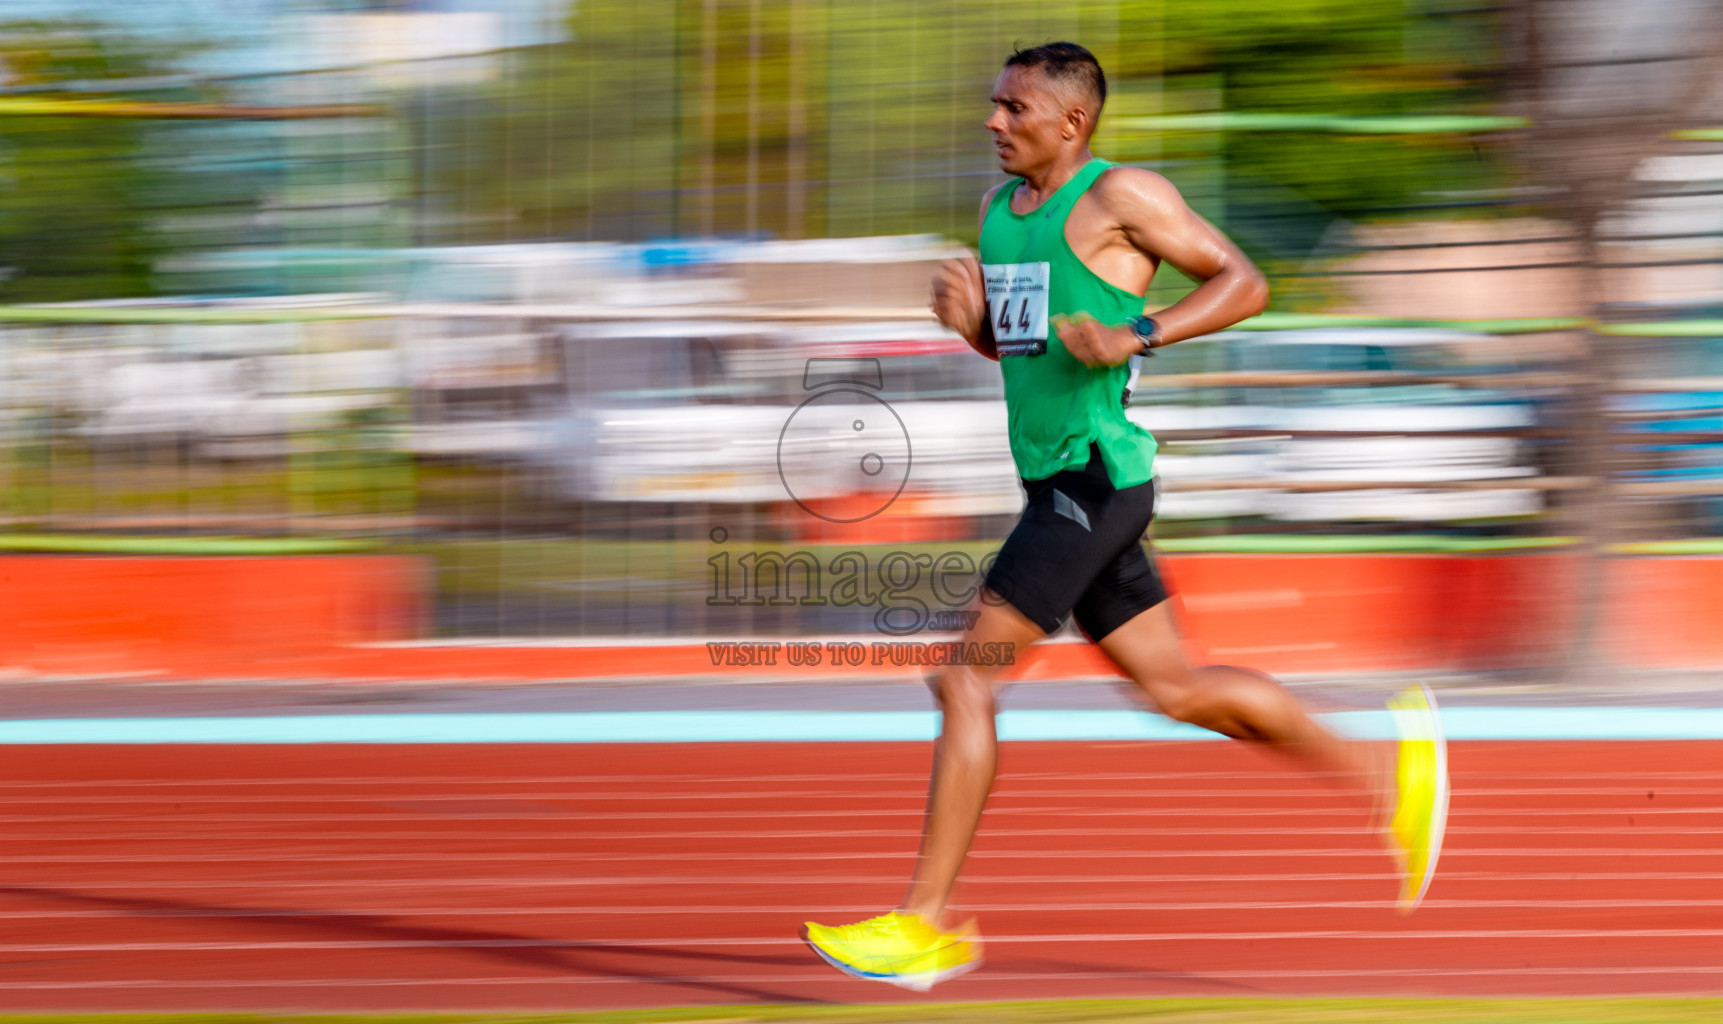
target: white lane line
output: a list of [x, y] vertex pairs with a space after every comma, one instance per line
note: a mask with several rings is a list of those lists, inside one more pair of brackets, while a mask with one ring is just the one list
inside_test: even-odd
[[[302, 887], [431, 888], [458, 886], [628, 886], [644, 888], [693, 885], [762, 886], [899, 884], [903, 876], [835, 874], [803, 876], [722, 874], [663, 876], [579, 876], [480, 878], [464, 876], [386, 879], [363, 876], [318, 877], [310, 880], [279, 879], [268, 875], [239, 875], [227, 881], [201, 882], [143, 880], [135, 873], [101, 881], [83, 877], [68, 881], [46, 881], [15, 876], [7, 881], [13, 891], [24, 888], [88, 889], [99, 886]], [[1398, 873], [1386, 870], [1371, 872], [1304, 872], [1212, 874], [1169, 873], [1129, 875], [1091, 875], [1087, 874], [990, 876], [976, 873], [964, 875], [965, 885], [1165, 885], [1230, 883], [1359, 882], [1399, 879]], [[1474, 872], [1442, 871], [1444, 882], [1502, 882], [1723, 881], [1723, 872]], [[60, 863], [69, 858], [43, 858], [38, 863]], [[326, 862], [343, 862], [348, 858], [330, 857]], [[293, 857], [295, 864], [312, 858]]]
[[[90, 952], [232, 952], [305, 950], [462, 949], [561, 949], [570, 951], [641, 948], [673, 948], [690, 949], [744, 947], [804, 948], [800, 938], [766, 937], [725, 937], [717, 938], [559, 939], [508, 938], [503, 939], [319, 940], [16, 943], [0, 943], [0, 954], [23, 954]], [[1224, 932], [1107, 933], [987, 936], [988, 944], [1056, 944], [1101, 943], [1340, 941], [1526, 939], [1592, 940], [1599, 939], [1723, 939], [1723, 929], [1671, 928], [1667, 929], [1533, 929], [1323, 930]]]
[[[56, 991], [70, 989], [144, 990], [223, 989], [278, 989], [407, 988], [628, 985], [683, 985], [716, 986], [743, 984], [822, 982], [837, 981], [828, 967], [815, 963], [801, 973], [706, 975], [646, 974], [567, 976], [392, 978], [328, 978], [261, 980], [237, 979], [177, 980], [148, 979], [120, 980], [0, 982], [0, 991]], [[1232, 980], [1288, 978], [1471, 977], [1676, 976], [1723, 975], [1723, 965], [1673, 966], [1605, 966], [1478, 968], [1299, 969], [1209, 970], [1187, 972], [1175, 970], [1032, 972], [989, 966], [971, 979], [963, 979], [952, 984], [1077, 980], [1119, 980], [1159, 982], [1182, 986], [1196, 985], [1207, 979]], [[1626, 997], [1645, 996], [1642, 987], [1621, 992]], [[448, 1006], [461, 1006], [458, 1000], [448, 1000]]]
[[[139, 841], [252, 842], [284, 843], [362, 840], [389, 843], [417, 840], [502, 842], [527, 841], [537, 844], [617, 841], [885, 839], [919, 837], [919, 829], [690, 830], [623, 832], [498, 832], [485, 827], [491, 818], [447, 818], [439, 816], [425, 819], [449, 826], [440, 830], [398, 830], [290, 832], [182, 828], [187, 822], [164, 819], [160, 824], [179, 828], [173, 837], [158, 831], [111, 833], [52, 832], [35, 835], [0, 835], [0, 843], [21, 841], [62, 843]], [[1363, 827], [1073, 829], [1000, 829], [983, 827], [983, 839], [1042, 837], [1112, 837], [1127, 838], [1233, 836], [1366, 836]], [[1644, 836], [1691, 836], [1723, 834], [1723, 828], [1629, 826], [1577, 828], [1551, 827], [1484, 827], [1462, 826], [1448, 828], [1447, 835]], [[1283, 851], [1269, 845], [1252, 849], [1256, 856], [1280, 856]], [[1561, 849], [1535, 850], [1536, 856], [1558, 856]], [[1653, 849], [1636, 851], [1643, 855], [1657, 855], [1674, 851]], [[461, 832], [455, 826], [469, 826]]]
[[[0, 780], [0, 793], [8, 789], [52, 789], [85, 787], [146, 788], [165, 786], [232, 786], [236, 787], [377, 785], [382, 786], [509, 785], [545, 785], [627, 783], [704, 784], [731, 786], [740, 783], [824, 783], [844, 782], [903, 783], [926, 786], [927, 772], [899, 773], [853, 773], [836, 769], [821, 773], [744, 774], [667, 772], [643, 774], [515, 775], [489, 777], [380, 775], [340, 776], [177, 778], [141, 778], [130, 776], [69, 780]], [[1169, 771], [1128, 773], [1000, 772], [1000, 783], [1026, 779], [1058, 781], [1162, 781], [1173, 779], [1287, 780], [1289, 771]], [[1723, 773], [1700, 773], [1692, 777], [1723, 779]], [[1304, 778], [1324, 778], [1321, 772], [1302, 772]]]
[[[721, 821], [921, 818], [922, 808], [907, 806], [890, 809], [846, 809], [677, 812], [667, 811], [589, 812], [571, 808], [455, 808], [439, 814], [422, 805], [429, 801], [410, 801], [418, 806], [409, 809], [390, 806], [391, 801], [381, 800], [345, 813], [314, 814], [296, 813], [177, 813], [172, 810], [118, 814], [0, 815], [0, 823], [13, 824], [118, 822], [152, 820], [193, 823], [256, 822], [304, 823], [353, 820], [424, 821], [452, 818], [482, 818], [494, 820], [543, 819], [602, 822], [621, 821]], [[1043, 816], [1084, 818], [1205, 817], [1225, 818], [1298, 817], [1365, 817], [1362, 812], [1333, 809], [1256, 809], [1240, 808], [1175, 810], [1143, 808], [1126, 808], [1086, 810], [1055, 806], [988, 809], [995, 816]], [[1655, 814], [1651, 811], [1568, 812], [1572, 814]]]
[[[522, 888], [591, 886], [651, 888], [670, 885], [778, 886], [894, 884], [902, 879], [897, 875], [744, 875], [724, 874], [664, 876], [568, 875], [447, 876], [379, 878], [373, 876], [286, 878], [250, 874], [224, 879], [145, 879], [132, 875], [100, 882], [81, 876], [58, 879], [10, 877], [0, 888], [0, 895], [28, 895], [27, 889], [87, 891], [96, 887], [117, 886], [131, 890], [320, 889], [363, 888], [367, 889]], [[1053, 875], [966, 876], [966, 882], [973, 885], [1061, 884], [1065, 885], [1125, 884], [1160, 885], [1261, 882], [1266, 883], [1361, 881], [1399, 878], [1397, 872], [1385, 871], [1330, 873], [1159, 874]], [[1670, 880], [1721, 880], [1723, 873], [1499, 873], [1443, 872], [1442, 879], [1454, 881], [1544, 881], [1549, 882]], [[1705, 900], [1690, 896], [1670, 901], [1670, 905], [1705, 905]]]
[[[180, 813], [164, 801], [159, 808], [133, 808], [121, 814], [0, 814], [0, 823], [21, 824], [171, 820], [177, 822], [320, 822], [382, 817], [389, 821], [442, 820], [446, 818], [543, 819], [590, 821], [716, 821], [853, 819], [921, 817], [924, 806], [907, 804], [896, 808], [791, 810], [787, 809], [719, 811], [592, 811], [546, 804], [540, 807], [486, 806], [480, 801], [381, 798], [357, 803], [345, 813]], [[1066, 818], [1362, 818], [1363, 813], [1347, 805], [1312, 807], [1143, 807], [1126, 805], [1093, 809], [1066, 805], [1032, 806], [989, 806], [987, 814], [994, 817], [1042, 816]], [[1714, 816], [1723, 822], [1723, 807], [1616, 806], [1596, 808], [1465, 808], [1449, 820], [1501, 818], [1674, 817]], [[437, 803], [452, 805], [438, 813]]]
[[[0, 920], [117, 919], [177, 920], [250, 918], [317, 919], [381, 916], [406, 925], [413, 918], [551, 916], [556, 917], [670, 915], [755, 915], [825, 917], [877, 914], [879, 903], [848, 905], [702, 905], [698, 904], [554, 906], [410, 907], [245, 908], [101, 909], [0, 911]], [[1396, 906], [1395, 900], [1209, 901], [998, 903], [964, 902], [965, 913], [1146, 912], [1279, 911], [1333, 909], [1384, 911]], [[1426, 899], [1420, 907], [1451, 909], [1635, 910], [1723, 907], [1723, 900], [1488, 900]], [[99, 894], [84, 891], [75, 898], [127, 902], [157, 902], [149, 893]]]
[[[807, 862], [863, 861], [876, 865], [889, 862], [914, 863], [913, 850], [810, 852], [777, 854], [769, 850], [737, 852], [663, 852], [595, 853], [576, 849], [497, 852], [486, 850], [447, 854], [385, 853], [319, 854], [291, 849], [292, 837], [272, 837], [275, 853], [230, 855], [175, 851], [164, 855], [176, 862], [370, 862], [415, 862], [544, 861], [557, 863], [712, 862], [786, 863], [794, 866]], [[1376, 862], [1382, 855], [1378, 849], [1315, 848], [1054, 850], [975, 850], [969, 859], [1074, 861], [1081, 860], [1210, 860], [1220, 858], [1249, 859], [1355, 859]], [[1639, 863], [1649, 858], [1688, 857], [1723, 858], [1723, 848], [1698, 847], [1677, 849], [1603, 848], [1484, 848], [1444, 850], [1444, 859], [1463, 857], [1531, 858], [1548, 861], [1582, 858], [1629, 859]], [[39, 856], [0, 856], [0, 863], [136, 863], [145, 853], [110, 855], [47, 854]], [[150, 835], [144, 841], [151, 843], [207, 843], [200, 837]], [[61, 844], [70, 841], [62, 835], [25, 841]], [[1185, 877], [1177, 874], [1161, 874], [1158, 878]], [[1556, 877], [1572, 877], [1570, 872], [1561, 872]]]
[[[385, 822], [414, 822], [458, 819], [513, 820], [550, 820], [574, 822], [710, 822], [776, 820], [833, 820], [921, 818], [923, 808], [786, 810], [736, 811], [626, 811], [592, 812], [572, 808], [452, 807], [440, 813], [422, 805], [431, 801], [413, 801], [411, 810], [397, 806], [408, 801], [379, 800], [345, 813], [182, 813], [167, 809], [119, 814], [0, 815], [0, 823], [17, 825], [58, 823], [77, 824], [153, 821], [206, 824], [235, 823], [305, 823], [374, 820]], [[986, 813], [992, 818], [1047, 817], [1066, 819], [1248, 819], [1281, 818], [1354, 819], [1366, 816], [1352, 808], [1156, 808], [1150, 807], [1076, 808], [1061, 806], [989, 807]], [[1583, 809], [1467, 809], [1450, 817], [1450, 822], [1495, 818], [1633, 818], [1712, 817], [1723, 826], [1723, 807], [1687, 808], [1635, 808]]]
[[[1291, 977], [1298, 978], [1350, 977], [1533, 976], [1640, 975], [1651, 974], [1690, 975], [1723, 974], [1723, 965], [1699, 966], [1603, 966], [1476, 968], [1471, 967], [1320, 969], [1203, 970], [1196, 976], [1235, 979]], [[1138, 978], [1145, 976], [1139, 972], [1097, 972], [1097, 977]], [[1023, 978], [1057, 978], [1065, 975], [1049, 974], [1034, 976], [1025, 974]]]
[[[920, 819], [920, 814], [903, 810], [880, 810], [715, 814], [554, 814], [476, 810], [446, 814], [181, 814], [0, 815], [0, 823], [17, 824], [159, 824], [177, 827], [234, 824], [347, 824], [351, 826], [440, 822], [448, 827], [463, 821], [480, 828], [488, 822], [539, 821], [572, 824], [576, 822], [662, 822], [668, 826], [704, 821], [808, 821], [866, 819]], [[1354, 836], [1367, 833], [1364, 826], [1348, 826], [1192, 827], [1145, 826], [1138, 830], [1085, 827], [1034, 829], [1001, 829], [984, 825], [981, 830], [992, 836], [1297, 836]], [[1619, 826], [1517, 826], [1513, 824], [1450, 824], [1446, 834], [1581, 836], [1588, 834], [1683, 834], [1723, 834], [1723, 827], [1705, 827], [1693, 822], [1670, 827], [1640, 826], [1636, 819], [1659, 816], [1650, 810], [1611, 810], [1586, 813], [1631, 820]], [[634, 833], [568, 833], [589, 840], [671, 840], [675, 838], [762, 838], [782, 836], [896, 836], [900, 829], [804, 829], [797, 833], [707, 829], [692, 831], [657, 830]], [[1090, 819], [1158, 817], [1307, 817], [1303, 814], [1213, 814], [1196, 810], [1166, 816], [1134, 810], [1072, 810], [1041, 808], [989, 811], [988, 815]], [[376, 829], [376, 838], [397, 838], [406, 834], [393, 829]], [[1361, 813], [1319, 812], [1308, 817], [1361, 817]], [[197, 836], [219, 836], [219, 831], [205, 827]], [[82, 838], [75, 833], [54, 833], [67, 840]], [[485, 836], [496, 836], [486, 827]], [[1459, 815], [1464, 822], [1472, 815]]]
[[[1205, 860], [1228, 858], [1285, 860], [1294, 858], [1378, 860], [1383, 854], [1379, 849], [1279, 848], [1160, 850], [1149, 849], [1097, 850], [971, 850], [968, 859], [1031, 860]], [[1534, 858], [1547, 861], [1587, 858], [1631, 859], [1637, 862], [1660, 857], [1723, 857], [1723, 848], [1700, 847], [1677, 849], [1613, 848], [1502, 848], [1444, 849], [1444, 860], [1463, 857]], [[679, 854], [674, 853], [602, 854], [572, 851], [558, 859], [577, 862], [740, 861], [770, 862], [775, 858], [768, 852]], [[814, 852], [782, 855], [782, 859], [791, 864], [813, 861], [892, 861], [913, 862], [913, 851], [892, 850], [879, 852]]]
[[[0, 780], [0, 793], [10, 789], [143, 788], [168, 787], [301, 787], [366, 785], [390, 788], [405, 786], [468, 786], [632, 783], [701, 784], [728, 787], [741, 783], [765, 783], [900, 782], [926, 786], [926, 773], [852, 773], [835, 770], [823, 773], [765, 774], [676, 773], [568, 775], [516, 775], [492, 777], [375, 775], [369, 776], [177, 779], [173, 778], [142, 779], [131, 776], [80, 780]], [[1065, 781], [1126, 781], [1159, 782], [1181, 779], [1277, 781], [1294, 774], [1304, 779], [1325, 777], [1320, 773], [1281, 771], [1183, 771], [1116, 773], [1072, 772], [1007, 772], [999, 774], [1000, 785], [1020, 780]], [[1557, 783], [1591, 780], [1617, 784], [1633, 779], [1723, 782], [1723, 771], [1614, 771], [1538, 773], [1453, 770], [1453, 779], [1481, 779], [1498, 785], [1522, 780], [1528, 785], [1552, 786]], [[1552, 792], [1568, 792], [1567, 788], [1555, 787]]]
[[[830, 785], [836, 782], [927, 785], [927, 773], [850, 773], [835, 770], [827, 773], [743, 774], [665, 772], [644, 774], [451, 776], [368, 775], [324, 777], [320, 776], [172, 778], [115, 777], [68, 780], [0, 780], [0, 793], [10, 789], [43, 790], [90, 788], [141, 789], [167, 787], [232, 787], [241, 788], [346, 786], [415, 787], [627, 784], [644, 783], [733, 787], [739, 783], [758, 784], [811, 783]], [[1285, 779], [1286, 773], [1261, 772], [1257, 773], [1215, 773], [1214, 778]], [[1144, 779], [1211, 777], [1200, 773], [1171, 773], [1164, 775], [1144, 775]], [[1072, 775], [1071, 780], [1081, 781], [1088, 776]]]
[[[782, 861], [792, 865], [807, 861], [865, 861], [877, 867], [881, 862], [913, 863], [912, 852], [851, 852], [772, 855], [768, 852], [597, 854], [575, 851], [424, 853], [411, 852], [328, 854], [300, 851], [285, 852], [278, 846], [273, 852], [235, 854], [176, 852], [171, 855], [173, 863], [260, 864], [276, 869], [287, 863], [427, 863], [525, 862], [564, 865], [570, 863], [743, 861], [760, 864]], [[1267, 851], [1227, 850], [1201, 851], [1128, 850], [1006, 851], [972, 851], [970, 858], [991, 859], [1101, 860], [1259, 858]], [[1387, 872], [1235, 874], [1218, 875], [1164, 872], [1152, 875], [965, 876], [974, 881], [1040, 882], [1078, 878], [1121, 881], [1337, 879], [1399, 877]], [[1444, 872], [1441, 877], [1504, 880], [1608, 880], [1663, 879], [1706, 880], [1723, 879], [1723, 873], [1638, 871], [1628, 872]], [[1723, 849], [1694, 849], [1670, 851], [1572, 849], [1563, 851], [1475, 849], [1449, 852], [1447, 856], [1474, 857], [1642, 858], [1664, 856], [1723, 856]], [[0, 856], [0, 864], [139, 864], [140, 854], [56, 854]], [[1380, 852], [1324, 848], [1273, 850], [1274, 859], [1354, 857], [1376, 861]], [[631, 876], [643, 884], [663, 880], [683, 882], [742, 880], [768, 883], [786, 879], [783, 875], [760, 876], [716, 874], [675, 876]], [[807, 879], [861, 881], [868, 877], [834, 872]]]
[[[926, 787], [858, 792], [852, 789], [760, 790], [688, 793], [645, 792], [637, 790], [593, 791], [570, 789], [474, 793], [389, 791], [372, 794], [332, 793], [223, 795], [205, 793], [146, 795], [110, 795], [0, 796], [0, 806], [55, 806], [110, 803], [241, 804], [321, 803], [337, 804], [372, 803], [383, 800], [434, 801], [438, 800], [609, 801], [635, 802], [788, 799], [902, 800], [918, 803], [926, 797]], [[1242, 799], [1268, 798], [1270, 808], [1285, 800], [1314, 800], [1342, 807], [1350, 805], [1332, 788], [1204, 789], [1122, 788], [1099, 789], [997, 789], [991, 800], [1035, 798], [1174, 799], [1235, 803]], [[1477, 798], [1495, 796], [1626, 796], [1635, 798], [1634, 807], [1648, 800], [1721, 795], [1723, 787], [1672, 787], [1617, 786], [1525, 789], [1509, 788], [1453, 788], [1453, 797]]]
[[[1723, 780], [1723, 771], [1665, 770], [1556, 770], [1550, 773], [1502, 769], [1473, 769], [1459, 768], [1450, 772], [1454, 779], [1484, 779], [1497, 782], [1517, 780], [1547, 784], [1589, 779], [1616, 781], [1641, 778]], [[1030, 772], [1000, 773], [1000, 780], [1024, 779], [1099, 780], [1113, 781], [1174, 778], [1243, 779], [1284, 780], [1290, 773], [1309, 778], [1332, 777], [1334, 773], [1308, 772], [1280, 769], [1251, 771], [1083, 772]], [[1606, 750], [1613, 741], [1601, 741], [1598, 746]], [[1708, 746], [1723, 746], [1723, 741], [1713, 741]], [[1665, 744], [1669, 741], [1650, 741]]]

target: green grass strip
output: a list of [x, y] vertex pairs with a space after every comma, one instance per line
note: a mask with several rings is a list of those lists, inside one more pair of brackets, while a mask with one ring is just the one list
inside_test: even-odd
[[[1585, 318], [1547, 318], [1456, 320], [1280, 312], [1267, 312], [1235, 328], [1246, 331], [1273, 331], [1352, 327], [1431, 329], [1498, 335], [1512, 335], [1572, 330], [1595, 326], [1600, 333], [1625, 336], [1677, 337], [1723, 335], [1723, 321], [1704, 320], [1595, 325]], [[0, 305], [0, 323], [135, 324], [232, 324], [314, 322], [385, 318], [396, 315], [388, 306], [261, 308], [138, 306], [64, 307]]]
[[138, 536], [96, 536], [49, 534], [0, 534], [0, 551], [66, 553], [161, 555], [271, 555], [349, 553], [376, 549], [378, 545], [362, 540], [325, 538], [164, 537]]
[[1579, 318], [1542, 318], [1475, 320], [1452, 320], [1279, 312], [1267, 312], [1244, 322], [1233, 329], [1240, 331], [1278, 331], [1346, 327], [1413, 328], [1461, 331], [1475, 333], [1504, 335], [1538, 333], [1578, 329], [1587, 326], [1590, 321]]
[[1366, 536], [1301, 535], [1295, 536], [1242, 534], [1238, 535], [1192, 538], [1156, 539], [1153, 544], [1158, 551], [1172, 553], [1311, 554], [1420, 553], [1442, 554], [1526, 550], [1568, 546], [1577, 542], [1573, 537], [1453, 537], [1434, 535], [1396, 535]]
[[303, 107], [243, 107], [212, 103], [184, 102], [158, 102], [116, 99], [77, 99], [50, 97], [0, 96], [0, 116], [86, 116], [131, 119], [210, 119], [243, 120], [305, 119], [317, 117], [377, 117], [383, 114], [384, 108], [373, 105], [358, 105]]
[[1615, 324], [1600, 324], [1595, 328], [1599, 334], [1633, 337], [1706, 337], [1723, 336], [1723, 320], [1711, 319], [1685, 321], [1665, 321]]
[[784, 1024], [789, 1021], [828, 1024], [940, 1024], [982, 1021], [998, 1024], [1320, 1024], [1416, 1022], [1427, 1024], [1713, 1024], [1723, 1017], [1723, 999], [1546, 999], [1472, 1000], [1354, 999], [1267, 1000], [1168, 999], [1164, 1000], [1093, 1000], [837, 1007], [735, 1006], [659, 1010], [533, 1014], [345, 1015], [245, 1014], [0, 1016], [0, 1024], [388, 1024]]
[[[268, 308], [184, 307], [148, 306], [56, 307], [0, 305], [0, 323], [61, 323], [140, 324], [154, 323], [223, 324], [309, 322], [382, 318], [393, 315], [387, 306]], [[1238, 330], [1271, 331], [1347, 327], [1424, 328], [1504, 335], [1569, 330], [1588, 326], [1589, 320], [1574, 318], [1542, 318], [1478, 320], [1447, 320], [1346, 315], [1267, 312], [1244, 323]], [[1658, 335], [1661, 328], [1713, 324], [1717, 321], [1696, 321], [1689, 323], [1631, 325], [1613, 325], [1607, 333], [1626, 334], [1633, 327], [1652, 328], [1638, 333]], [[1723, 333], [1723, 327], [1716, 327], [1699, 333]]]
[[0, 307], [0, 323], [68, 323], [123, 324], [179, 323], [198, 324], [238, 324], [316, 322], [381, 318], [388, 315], [374, 308], [352, 307], [255, 308], [114, 306], [92, 307], [40, 307], [11, 305]]
[[1437, 134], [1496, 131], [1523, 128], [1530, 123], [1527, 119], [1516, 117], [1448, 115], [1370, 116], [1242, 112], [1217, 112], [1213, 113], [1128, 117], [1115, 122], [1116, 127], [1141, 130], [1202, 132], [1215, 131], [1292, 131], [1349, 134]]
[[1699, 538], [1695, 539], [1614, 544], [1607, 549], [1612, 554], [1645, 555], [1714, 555], [1723, 554], [1723, 538]]
[[[1580, 542], [1572, 537], [1456, 537], [1436, 535], [1298, 535], [1244, 534], [1208, 537], [1156, 538], [1156, 550], [1172, 553], [1317, 554], [1421, 553], [1440, 554], [1518, 551], [1568, 547]], [[112, 536], [52, 534], [0, 534], [0, 551], [56, 553], [210, 555], [284, 555], [350, 553], [382, 550], [384, 544], [364, 539]], [[558, 542], [523, 541], [409, 545], [392, 548], [402, 553], [428, 554], [484, 546], [531, 553], [530, 560], [579, 576], [583, 558], [610, 559], [601, 567], [613, 572], [626, 570], [627, 554], [608, 551], [603, 545], [574, 541]], [[1611, 554], [1644, 555], [1723, 555], [1723, 537], [1618, 544], [1608, 547]], [[944, 553], [949, 550], [965, 551], [979, 558], [997, 546], [995, 542], [860, 545], [865, 550]], [[741, 553], [769, 551], [787, 554], [804, 548], [765, 544], [738, 548]], [[658, 543], [636, 541], [635, 559], [650, 557], [666, 546]], [[805, 549], [818, 555], [859, 549], [857, 545], [812, 545]], [[487, 565], [496, 560], [494, 555], [483, 556]], [[608, 563], [621, 558], [621, 569]]]

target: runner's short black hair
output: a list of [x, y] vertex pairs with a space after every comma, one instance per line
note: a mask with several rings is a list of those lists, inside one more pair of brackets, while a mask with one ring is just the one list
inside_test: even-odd
[[1106, 99], [1107, 87], [1102, 68], [1093, 53], [1081, 45], [1069, 42], [1053, 42], [1025, 49], [1017, 49], [1005, 62], [1005, 67], [1017, 66], [1038, 69], [1050, 79], [1078, 86], [1097, 99], [1096, 118]]

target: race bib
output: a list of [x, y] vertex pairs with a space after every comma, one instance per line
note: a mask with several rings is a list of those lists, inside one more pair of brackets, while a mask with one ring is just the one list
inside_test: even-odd
[[1047, 352], [1049, 262], [982, 265], [989, 314], [999, 356], [1033, 356]]

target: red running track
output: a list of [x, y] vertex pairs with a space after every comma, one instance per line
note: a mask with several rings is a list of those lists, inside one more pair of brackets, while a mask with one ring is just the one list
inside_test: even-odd
[[[930, 749], [926, 744], [717, 744], [682, 746], [136, 746], [7, 748], [0, 801], [0, 1007], [9, 1012], [596, 1008], [756, 1002], [889, 1002], [919, 997], [831, 972], [795, 939], [802, 919], [852, 920], [894, 905], [913, 857]], [[1723, 994], [1723, 743], [1456, 743], [1449, 848], [1422, 910], [1403, 920], [1391, 910], [1397, 882], [1356, 814], [1320, 784], [1241, 746], [1218, 743], [1007, 744], [999, 783], [958, 900], [983, 921], [988, 965], [926, 996], [941, 1001], [1077, 997], [1377, 995], [1432, 996]]]

